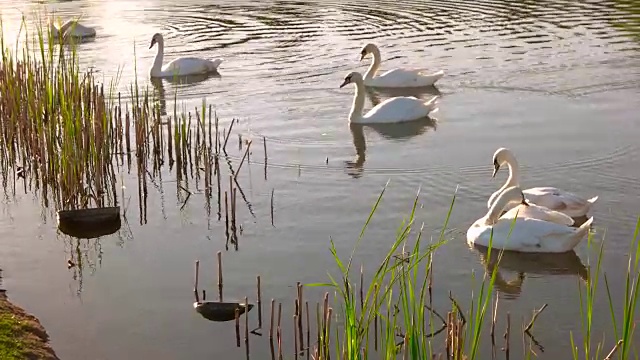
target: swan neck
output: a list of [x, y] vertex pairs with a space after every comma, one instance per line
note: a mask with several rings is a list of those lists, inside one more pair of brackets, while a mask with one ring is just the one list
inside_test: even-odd
[[519, 165], [516, 159], [515, 158], [512, 158], [508, 159], [507, 163], [509, 170], [509, 175], [507, 179], [507, 181], [503, 187], [504, 190], [508, 187], [515, 186], [519, 186], [520, 175], [519, 172]]
[[380, 52], [378, 48], [374, 48], [371, 53], [373, 58], [373, 60], [365, 74], [364, 79], [369, 80], [373, 78], [376, 74], [380, 66], [381, 61], [381, 57]]
[[157, 73], [161, 71], [162, 64], [163, 62], [164, 48], [164, 44], [162, 40], [161, 40], [156, 43], [158, 48], [151, 71], [153, 75], [153, 73]]
[[486, 216], [488, 224], [494, 224], [498, 219], [504, 209], [510, 201], [509, 199], [505, 197], [505, 193], [501, 193], [494, 202], [490, 208]]
[[359, 122], [362, 118], [362, 114], [364, 106], [364, 94], [365, 90], [364, 88], [364, 84], [362, 80], [358, 80], [355, 82], [356, 88], [355, 93], [351, 110], [349, 114], [349, 122]]

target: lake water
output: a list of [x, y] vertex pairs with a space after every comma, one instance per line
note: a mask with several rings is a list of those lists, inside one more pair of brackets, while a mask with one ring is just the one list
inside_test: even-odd
[[[492, 180], [492, 153], [501, 146], [512, 148], [521, 163], [523, 187], [554, 185], [587, 197], [600, 196], [593, 210], [597, 240], [607, 233], [603, 263], [614, 296], [620, 305], [629, 246], [639, 211], [640, 190], [640, 1], [409, 1], [267, 1], [139, 0], [34, 2], [0, 0], [5, 37], [16, 38], [21, 12], [55, 11], [62, 17], [83, 15], [83, 24], [96, 26], [98, 37], [78, 48], [83, 64], [103, 73], [106, 82], [120, 72], [122, 91], [135, 79], [134, 50], [137, 56], [138, 83], [150, 85], [146, 74], [157, 48], [148, 49], [153, 32], [161, 32], [165, 38], [165, 60], [187, 55], [225, 58], [218, 76], [187, 86], [164, 82], [156, 88], [166, 95], [169, 115], [173, 96], [190, 111], [205, 99], [215, 106], [223, 127], [238, 117], [234, 130], [256, 141], [251, 164], [238, 176], [256, 217], [243, 206], [238, 209], [243, 231], [238, 252], [224, 250], [224, 223], [207, 217], [202, 194], [195, 194], [182, 210], [174, 179], [167, 173], [162, 183], [149, 187], [147, 223], [141, 226], [136, 211], [130, 211], [129, 222], [118, 234], [91, 241], [77, 241], [57, 232], [52, 210], [42, 210], [35, 194], [22, 194], [2, 200], [0, 263], [11, 298], [41, 319], [62, 359], [121, 359], [236, 358], [245, 354], [234, 346], [233, 324], [208, 322], [192, 310], [193, 261], [201, 260], [201, 282], [213, 295], [215, 287], [215, 252], [224, 252], [225, 294], [228, 298], [254, 297], [256, 275], [262, 275], [263, 299], [275, 299], [291, 309], [295, 282], [322, 282], [333, 268], [328, 239], [333, 238], [340, 253], [347, 257], [383, 185], [391, 181], [357, 257], [369, 269], [383, 258], [419, 187], [422, 198], [417, 220], [425, 223], [426, 237], [436, 237], [458, 185], [458, 195], [446, 237], [452, 239], [436, 253], [435, 303], [443, 312], [449, 308], [448, 291], [466, 302], [477, 285], [470, 274], [483, 274], [480, 253], [467, 247], [464, 234], [470, 224], [485, 213], [487, 197], [505, 181], [506, 170]], [[395, 67], [442, 69], [447, 73], [434, 88], [418, 96], [442, 95], [435, 121], [414, 126], [348, 127], [347, 119], [354, 88], [338, 88], [348, 71], [365, 71], [369, 60], [358, 63], [360, 48], [369, 41], [381, 46], [383, 71]], [[550, 304], [536, 322], [537, 340], [545, 347], [540, 359], [569, 358], [569, 331], [579, 332], [579, 260], [564, 258], [567, 271], [552, 275], [515, 257], [501, 275], [501, 314], [510, 311], [514, 327], [527, 322], [533, 309]], [[609, 328], [609, 312], [604, 297], [599, 298], [602, 309], [593, 315], [597, 332]], [[137, 209], [136, 183], [126, 179], [128, 208]], [[66, 259], [81, 253], [84, 260], [83, 272], [66, 268]], [[261, 161], [263, 136], [268, 140], [268, 181], [264, 177]], [[521, 288], [507, 282], [515, 277], [520, 265], [526, 276]], [[269, 358], [267, 346], [255, 345], [252, 358]], [[585, 241], [575, 249], [585, 265], [589, 254]], [[274, 228], [269, 217], [271, 190], [275, 201]], [[380, 93], [367, 100], [367, 108], [389, 95]], [[511, 340], [516, 354], [521, 343], [518, 334]], [[307, 299], [320, 299], [320, 290], [308, 292]], [[239, 161], [244, 150], [232, 150], [233, 158]], [[612, 347], [612, 335], [607, 335], [607, 346]], [[250, 341], [266, 344], [265, 338]]]

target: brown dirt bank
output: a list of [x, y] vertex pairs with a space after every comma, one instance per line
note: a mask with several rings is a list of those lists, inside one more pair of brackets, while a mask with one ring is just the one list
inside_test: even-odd
[[27, 313], [21, 308], [11, 303], [7, 298], [5, 290], [0, 290], [0, 358], [3, 360], [15, 360], [19, 359], [36, 360], [60, 360], [51, 347], [48, 342], [49, 338], [47, 333], [36, 317]]

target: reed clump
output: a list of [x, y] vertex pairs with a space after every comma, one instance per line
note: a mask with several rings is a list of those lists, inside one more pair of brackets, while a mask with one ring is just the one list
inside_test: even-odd
[[[222, 217], [222, 203], [227, 196], [230, 200], [225, 217], [230, 219], [226, 239], [238, 248], [238, 238], [243, 228], [237, 217], [240, 203], [244, 203], [252, 216], [253, 212], [240, 184], [238, 174], [250, 161], [248, 147], [241, 159], [233, 159], [226, 148], [236, 120], [231, 121], [228, 129], [221, 128], [213, 107], [205, 101], [192, 111], [179, 113], [175, 95], [173, 116], [163, 115], [166, 105], [163, 93], [136, 83], [130, 84], [126, 96], [119, 92], [119, 74], [107, 84], [99, 81], [92, 69], [83, 69], [80, 63], [80, 45], [53, 38], [49, 27], [40, 25], [33, 34], [25, 30], [20, 39], [24, 46], [19, 52], [6, 46], [4, 33], [0, 34], [2, 57], [0, 68], [0, 148], [4, 155], [0, 159], [0, 176], [5, 193], [14, 194], [19, 191], [37, 191], [44, 206], [59, 209], [113, 206], [123, 202], [124, 190], [116, 183], [132, 180], [130, 174], [124, 179], [124, 173], [134, 174], [137, 188], [140, 223], [146, 223], [146, 205], [150, 185], [160, 188], [163, 176], [175, 176], [176, 191], [181, 210], [187, 205], [193, 194], [204, 194], [207, 216], [211, 215], [212, 202], [217, 202], [218, 222]], [[223, 160], [228, 166], [227, 172], [222, 168]], [[28, 28], [24, 17], [22, 29]]]

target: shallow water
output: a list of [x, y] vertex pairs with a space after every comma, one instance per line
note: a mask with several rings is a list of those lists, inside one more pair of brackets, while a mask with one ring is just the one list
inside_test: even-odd
[[[459, 187], [446, 247], [441, 248], [436, 259], [435, 303], [447, 310], [449, 289], [462, 300], [472, 292], [471, 273], [482, 274], [481, 254], [468, 248], [463, 238], [468, 226], [486, 211], [486, 199], [507, 177], [504, 170], [492, 181], [491, 155], [500, 146], [512, 148], [521, 163], [523, 187], [554, 185], [587, 197], [600, 196], [593, 212], [599, 239], [606, 232], [604, 266], [615, 296], [623, 291], [622, 274], [626, 266], [628, 248], [638, 214], [640, 74], [640, 3], [636, 1], [404, 1], [335, 2], [267, 1], [242, 2], [202, 1], [70, 1], [50, 3], [0, 0], [5, 36], [16, 37], [21, 12], [55, 10], [64, 17], [83, 14], [83, 23], [97, 27], [97, 38], [80, 46], [81, 61], [104, 74], [107, 81], [122, 71], [121, 91], [135, 79], [151, 87], [146, 74], [156, 50], [148, 48], [153, 32], [164, 33], [167, 59], [187, 55], [225, 58], [218, 76], [188, 85], [154, 85], [165, 94], [169, 115], [174, 92], [188, 110], [200, 105], [203, 97], [216, 108], [224, 127], [235, 117], [241, 120], [234, 128], [256, 141], [253, 158], [262, 158], [261, 137], [268, 139], [268, 181], [264, 180], [260, 159], [245, 169], [239, 179], [256, 215], [252, 217], [244, 206], [239, 209], [243, 228], [239, 251], [224, 252], [225, 293], [229, 297], [254, 296], [255, 275], [261, 274], [265, 298], [292, 303], [295, 282], [322, 282], [333, 265], [329, 251], [329, 236], [346, 257], [384, 184], [391, 180], [358, 257], [370, 267], [385, 254], [419, 187], [423, 206], [418, 215], [435, 238], [455, 191]], [[41, 318], [61, 359], [155, 358], [160, 359], [245, 356], [234, 344], [233, 325], [207, 322], [191, 308], [193, 259], [201, 259], [202, 282], [213, 295], [215, 287], [215, 252], [224, 249], [224, 224], [206, 217], [202, 195], [196, 195], [181, 211], [173, 178], [167, 175], [158, 187], [150, 187], [147, 224], [140, 226], [137, 214], [130, 215], [129, 224], [119, 234], [80, 244], [56, 231], [54, 218], [31, 193], [4, 200], [0, 262], [11, 297]], [[353, 95], [352, 87], [338, 88], [348, 71], [365, 71], [367, 63], [358, 63], [360, 47], [371, 40], [381, 46], [383, 70], [403, 66], [446, 71], [446, 76], [419, 96], [442, 95], [434, 122], [384, 127], [348, 127], [347, 118]], [[549, 304], [536, 323], [537, 339], [546, 349], [541, 358], [568, 358], [569, 331], [579, 331], [578, 285], [580, 268], [575, 258], [555, 259], [570, 270], [552, 274], [538, 259], [515, 259], [506, 268], [505, 283], [500, 283], [502, 312], [510, 311], [512, 319], [530, 319], [532, 309]], [[84, 252], [89, 263], [81, 274], [66, 268], [65, 260], [76, 251]], [[608, 327], [608, 311], [596, 312], [594, 322], [600, 331]], [[527, 273], [521, 287], [506, 282], [519, 270]], [[275, 227], [270, 226], [269, 205], [272, 188], [275, 194]], [[585, 264], [588, 252], [584, 242], [575, 250]], [[135, 184], [126, 189], [135, 210]], [[367, 101], [379, 101], [388, 95], [376, 94]], [[266, 346], [264, 355], [254, 351], [255, 358], [269, 358]], [[138, 69], [134, 69], [134, 43]]]

